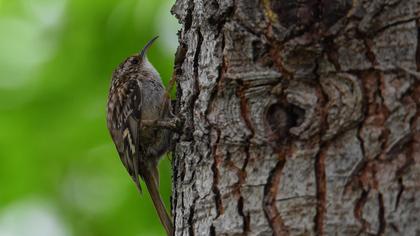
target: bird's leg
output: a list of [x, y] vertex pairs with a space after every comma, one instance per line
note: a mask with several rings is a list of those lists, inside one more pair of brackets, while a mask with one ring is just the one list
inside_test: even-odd
[[180, 126], [180, 119], [176, 117], [172, 118], [159, 120], [142, 120], [141, 123], [144, 126], [150, 127], [161, 128], [169, 129], [174, 131], [178, 131]]

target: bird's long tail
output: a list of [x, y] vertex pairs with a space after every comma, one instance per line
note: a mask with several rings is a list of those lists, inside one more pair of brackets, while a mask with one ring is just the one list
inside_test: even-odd
[[160, 219], [160, 220], [164, 227], [168, 235], [168, 236], [172, 236], [173, 234], [173, 227], [171, 219], [169, 215], [166, 210], [165, 206], [160, 195], [158, 187], [159, 185], [159, 179], [158, 172], [156, 167], [150, 167], [149, 171], [145, 171], [148, 173], [143, 173], [143, 178], [145, 182], [156, 210]]

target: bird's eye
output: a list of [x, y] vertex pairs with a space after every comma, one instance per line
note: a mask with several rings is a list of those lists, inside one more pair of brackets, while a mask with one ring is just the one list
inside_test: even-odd
[[139, 62], [140, 61], [136, 58], [134, 58], [131, 60], [131, 64], [138, 64]]

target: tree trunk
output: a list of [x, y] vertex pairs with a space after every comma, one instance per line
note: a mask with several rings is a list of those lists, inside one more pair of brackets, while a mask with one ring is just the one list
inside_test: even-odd
[[419, 31], [420, 2], [413, 0], [327, 0], [323, 1], [307, 0], [239, 0], [178, 0], [172, 10], [182, 24], [174, 73], [177, 83], [177, 111], [184, 123], [183, 130], [175, 147], [173, 161], [173, 190], [172, 207], [177, 235], [420, 235], [420, 84], [415, 72], [420, 70]]

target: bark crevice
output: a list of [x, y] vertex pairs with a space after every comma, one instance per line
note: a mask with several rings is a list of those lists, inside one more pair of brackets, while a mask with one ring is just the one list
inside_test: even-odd
[[315, 165], [316, 187], [316, 192], [317, 202], [316, 213], [314, 221], [314, 226], [315, 226], [314, 230], [318, 236], [324, 235], [324, 220], [326, 212], [326, 202], [327, 198], [326, 193], [327, 189], [325, 166], [325, 152], [326, 146], [322, 145], [320, 149], [315, 161]]
[[379, 227], [377, 235], [383, 235], [385, 231], [386, 225], [385, 213], [385, 209], [383, 197], [382, 193], [378, 193], [378, 200], [379, 208], [378, 215]]
[[288, 235], [288, 231], [278, 210], [276, 204], [276, 199], [279, 193], [279, 185], [282, 174], [282, 171], [284, 167], [286, 162], [286, 158], [284, 153], [279, 154], [279, 159], [275, 167], [271, 172], [267, 181], [264, 192], [264, 211], [274, 235]]
[[217, 219], [224, 211], [223, 205], [222, 198], [219, 187], [218, 187], [220, 176], [219, 163], [221, 162], [220, 157], [218, 153], [218, 147], [220, 140], [220, 130], [217, 130], [217, 137], [215, 143], [212, 148], [213, 163], [211, 168], [213, 175], [213, 181], [212, 186], [211, 188], [214, 194], [217, 215], [216, 215], [215, 219]]
[[368, 199], [369, 193], [371, 191], [367, 190], [368, 191], [364, 190], [361, 193], [360, 197], [357, 200], [355, 204], [354, 213], [354, 215], [357, 221], [361, 224], [361, 228], [357, 235], [362, 235], [360, 234], [365, 233], [366, 229], [369, 227], [369, 223], [363, 217], [363, 209]]

